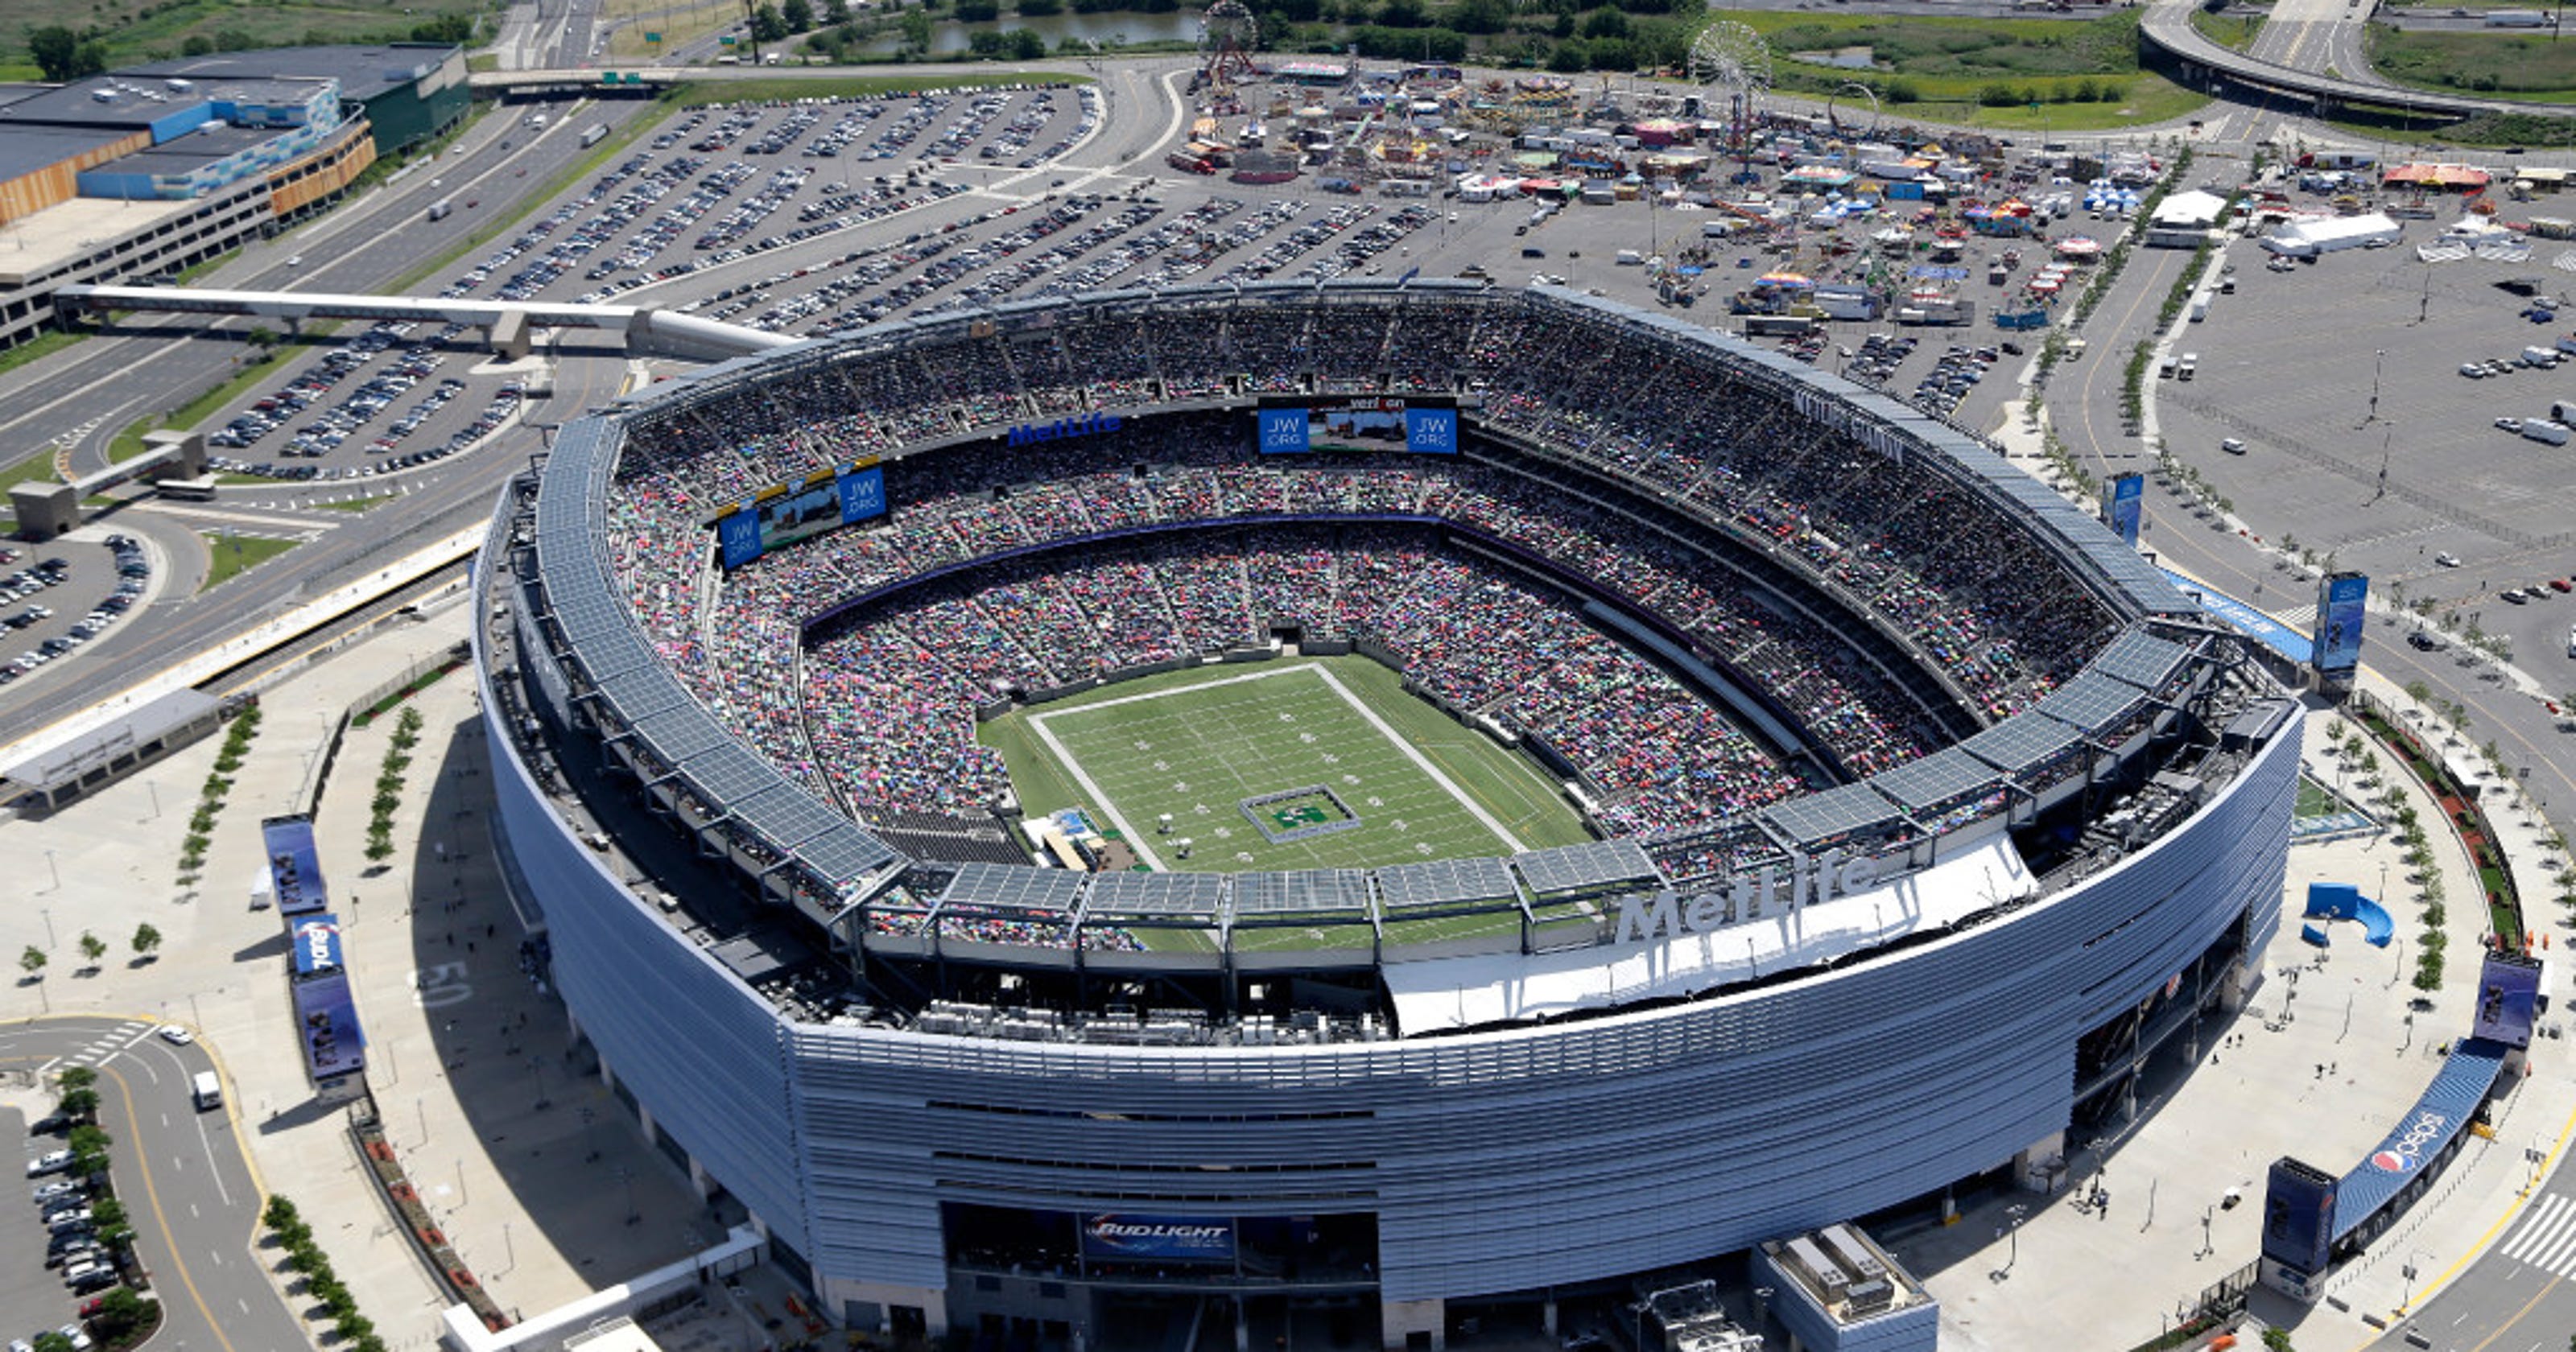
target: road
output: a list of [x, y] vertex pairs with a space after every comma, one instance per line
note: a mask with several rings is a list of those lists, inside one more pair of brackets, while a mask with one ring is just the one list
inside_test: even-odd
[[152, 1022], [96, 1016], [40, 1018], [0, 1027], [0, 1066], [41, 1071], [74, 1064], [91, 1066], [99, 1072], [100, 1124], [113, 1140], [114, 1179], [136, 1234], [136, 1251], [162, 1298], [165, 1322], [157, 1344], [232, 1352], [308, 1352], [313, 1343], [261, 1267], [253, 1245], [262, 1196], [225, 1111], [199, 1113], [190, 1105], [189, 1084], [195, 1073], [215, 1067], [204, 1047], [174, 1047], [154, 1035]]

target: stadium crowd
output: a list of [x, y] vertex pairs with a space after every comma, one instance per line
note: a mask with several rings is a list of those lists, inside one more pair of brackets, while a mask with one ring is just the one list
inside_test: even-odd
[[[1800, 788], [1794, 770], [1659, 668], [1614, 643], [1520, 578], [1444, 544], [1424, 526], [1242, 524], [1302, 514], [1454, 521], [1634, 600], [1774, 701], [1844, 770], [1862, 774], [1918, 757], [1944, 740], [1906, 673], [1884, 671], [1843, 637], [1837, 603], [1923, 652], [1952, 699], [1989, 721], [2026, 707], [2080, 667], [2114, 622], [2068, 570], [1931, 457], [1888, 457], [1798, 415], [1781, 395], [1703, 350], [1679, 351], [1646, 334], [1573, 341], [1511, 300], [1434, 294], [1321, 303], [1195, 301], [1154, 310], [1111, 306], [884, 339], [863, 360], [837, 348], [741, 391], [723, 387], [630, 417], [611, 502], [611, 556], [648, 638], [704, 699], [798, 777], [860, 811], [971, 811], [1005, 787], [999, 763], [973, 743], [972, 710], [1005, 695], [1266, 640], [1271, 623], [1384, 642], [1427, 689], [1543, 738], [1592, 781], [1612, 830], [1683, 834]], [[1435, 390], [1460, 396], [1491, 428], [1532, 449], [1470, 456], [1255, 456], [1241, 411], [1133, 417], [1113, 436], [1005, 447], [992, 434], [1043, 414], [1204, 396], [1330, 389]], [[766, 486], [913, 446], [928, 451], [885, 463], [891, 520], [782, 548], [719, 579], [711, 566], [712, 518]], [[1716, 569], [1663, 505], [1678, 503], [1802, 573], [1813, 594], [1797, 598]], [[837, 619], [800, 655], [800, 630], [835, 606], [946, 569], [862, 608], [872, 624]], [[1146, 526], [1185, 527], [1064, 556], [997, 557]], [[1559, 456], [1596, 475], [1592, 490], [1569, 491]]]

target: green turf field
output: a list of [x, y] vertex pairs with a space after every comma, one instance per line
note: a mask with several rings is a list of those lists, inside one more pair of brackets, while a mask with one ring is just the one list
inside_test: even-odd
[[2298, 818], [2311, 818], [2327, 816], [2345, 810], [2331, 791], [2302, 773], [2297, 783], [2297, 795], [2293, 815]]
[[[983, 726], [983, 740], [1003, 752], [1016, 790], [1030, 815], [1079, 806], [1158, 869], [1223, 871], [1373, 866], [1537, 848], [1591, 839], [1552, 784], [1525, 761], [1402, 692], [1396, 675], [1370, 660], [1353, 657], [1208, 667], [1120, 683], [1092, 695], [1028, 708]], [[1245, 815], [1244, 800], [1321, 788], [1332, 794], [1306, 793], [1255, 806], [1276, 833], [1355, 818], [1355, 826], [1275, 843]], [[1195, 841], [1191, 858], [1179, 859], [1177, 840]], [[1171, 835], [1156, 830], [1164, 812], [1175, 818]]]

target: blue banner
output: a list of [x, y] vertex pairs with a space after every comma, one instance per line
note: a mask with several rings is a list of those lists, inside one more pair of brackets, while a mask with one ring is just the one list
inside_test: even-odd
[[309, 819], [298, 816], [265, 819], [262, 824], [263, 837], [277, 908], [282, 916], [289, 917], [328, 910], [328, 896], [318, 863], [318, 852]]
[[2134, 547], [2138, 544], [2143, 503], [2144, 476], [2133, 472], [2114, 477], [2106, 487], [2105, 520], [2124, 543]]
[[2312, 638], [2278, 622], [2247, 604], [2169, 569], [2159, 569], [2186, 595], [2207, 611], [2292, 661], [2305, 664], [2313, 659], [2315, 650]]
[[1086, 1260], [1231, 1264], [1236, 1254], [1235, 1236], [1232, 1218], [1131, 1214], [1089, 1214], [1082, 1218], [1081, 1249]]
[[299, 1039], [310, 1077], [318, 1083], [362, 1070], [365, 1063], [363, 1038], [346, 972], [324, 974], [293, 986]]
[[2537, 1014], [2541, 979], [2539, 964], [2519, 954], [2487, 954], [2479, 980], [2479, 994], [2473, 1017], [2472, 1036], [2490, 1039], [2514, 1048], [2528, 1048]]
[[2321, 581], [2315, 639], [2315, 667], [2320, 674], [2348, 674], [2357, 668], [2366, 622], [2367, 578], [2364, 574], [2346, 572], [2330, 574]]
[[736, 568], [757, 558], [762, 553], [762, 537], [759, 513], [747, 504], [742, 509], [720, 519], [718, 526], [721, 562], [726, 569]]
[[293, 971], [299, 979], [342, 969], [340, 924], [334, 915], [316, 914], [293, 922], [290, 931]]
[[886, 514], [888, 509], [881, 467], [871, 466], [864, 469], [842, 473], [836, 480], [839, 496], [842, 524], [851, 524]]
[[1312, 450], [1312, 445], [1308, 433], [1308, 410], [1302, 408], [1260, 409], [1258, 416], [1256, 449], [1263, 453], [1303, 453]]
[[1404, 414], [1408, 450], [1419, 453], [1454, 454], [1459, 451], [1457, 416], [1454, 409], [1421, 409], [1408, 407]]

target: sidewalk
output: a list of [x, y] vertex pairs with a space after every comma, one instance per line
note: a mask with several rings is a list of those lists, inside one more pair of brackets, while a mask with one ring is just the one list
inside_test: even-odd
[[[370, 799], [396, 717], [350, 733], [316, 819], [323, 863], [369, 1046], [370, 1079], [391, 1140], [432, 1211], [502, 1306], [534, 1312], [679, 1256], [722, 1235], [674, 1163], [649, 1147], [584, 1064], [567, 1063], [568, 1027], [560, 1005], [540, 998], [518, 965], [519, 926], [500, 888], [483, 826], [489, 799], [471, 672], [456, 671], [413, 699], [426, 719], [395, 820], [396, 854], [373, 872], [363, 854]], [[363, 1308], [395, 1343], [428, 1336], [447, 1299], [381, 1199], [347, 1131], [347, 1110], [314, 1104], [300, 1058], [284, 968], [288, 946], [276, 911], [248, 909], [249, 884], [261, 860], [260, 817], [291, 810], [314, 757], [347, 704], [414, 662], [462, 639], [471, 610], [457, 606], [425, 623], [389, 629], [265, 693], [262, 724], [214, 828], [203, 875], [192, 891], [177, 886], [175, 858], [222, 739], [213, 737], [48, 819], [0, 825], [25, 885], [22, 905], [0, 909], [0, 946], [44, 948], [53, 959], [40, 986], [8, 986], [0, 1018], [52, 1010], [126, 1013], [194, 1025], [230, 1080], [233, 1121], [265, 1186], [294, 1198]], [[158, 962], [130, 966], [130, 935], [147, 920], [165, 935]], [[84, 929], [110, 945], [98, 976], [74, 977]]]
[[[2400, 784], [2428, 825], [2446, 892], [2447, 980], [2425, 1013], [2408, 1009], [2421, 914], [2394, 832], [2291, 847], [2279, 934], [2263, 956], [2264, 977], [2243, 1011], [2204, 1020], [2197, 1043], [2158, 1057], [2141, 1084], [2137, 1121], [2069, 1133], [2070, 1187], [2053, 1197], [1995, 1193], [1971, 1201], [1959, 1223], [1897, 1238], [1890, 1245], [1943, 1304], [1943, 1347], [2004, 1352], [2062, 1344], [2069, 1328], [2090, 1330], [2081, 1347], [2125, 1349], [2158, 1335], [2209, 1288], [2256, 1260], [2266, 1171], [2284, 1153], [2338, 1174], [2353, 1166], [2412, 1105], [2438, 1068], [2437, 1045], [2465, 1034], [2486, 911], [2468, 858], [2422, 789], [2381, 751], [2382, 778]], [[2308, 1311], [2258, 1289], [2253, 1311], [2321, 1348], [2376, 1339], [2362, 1313], [2384, 1317], [2498, 1232], [2530, 1174], [2523, 1147], [2561, 1144], [2576, 1108], [2576, 1082], [2545, 1072], [2522, 1081], [2496, 1107], [2496, 1139], [2472, 1138], [2425, 1198], [2366, 1254], [2333, 1277], [2329, 1300]], [[2307, 883], [2314, 881], [2350, 882], [2391, 910], [2399, 937], [2386, 951], [2366, 945], [2351, 925], [2329, 926], [2331, 946], [2316, 950], [2299, 937]], [[2332, 713], [2312, 712], [2305, 760], [2312, 776], [2362, 798], [2357, 768], [2338, 770], [2324, 737]], [[2509, 849], [2531, 851], [2538, 833], [2498, 818]], [[2407, 707], [2403, 694], [2365, 672], [2364, 685], [2393, 707]], [[2533, 1047], [2534, 1064], [2549, 1070], [2563, 1044], [2545, 1039]], [[2098, 1181], [2111, 1198], [2099, 1211], [2074, 1205]], [[2010, 1206], [2029, 1209], [2015, 1236]], [[2411, 1258], [2420, 1280], [2401, 1275]]]

